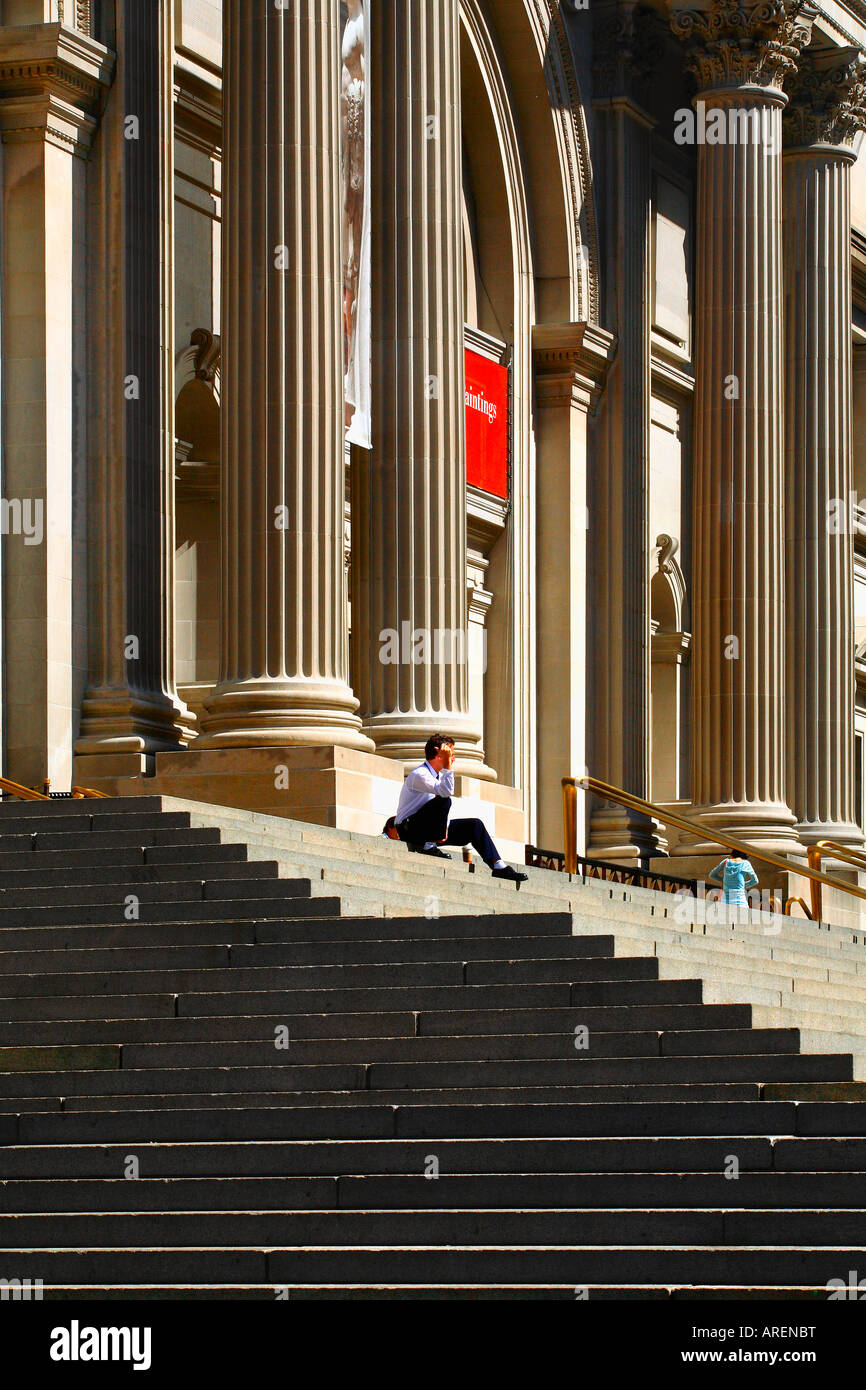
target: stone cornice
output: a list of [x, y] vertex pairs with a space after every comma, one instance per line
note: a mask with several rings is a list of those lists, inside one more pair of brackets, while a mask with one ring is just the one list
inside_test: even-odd
[[93, 115], [97, 112], [112, 75], [115, 57], [108, 49], [83, 33], [71, 30], [59, 24], [0, 27], [0, 100], [9, 97], [35, 98], [49, 96]]
[[788, 107], [783, 114], [783, 128], [786, 148], [802, 148], [820, 144], [851, 148], [856, 132], [866, 128], [866, 59], [858, 48], [849, 48], [824, 51], [813, 55], [810, 50], [802, 55], [798, 72], [791, 85]]
[[222, 97], [221, 88], [202, 78], [182, 63], [178, 57], [175, 66], [175, 122], [178, 135], [182, 137], [185, 143], [210, 156], [222, 146]]
[[537, 398], [541, 404], [549, 405], [570, 403], [594, 411], [603, 390], [608, 370], [615, 354], [616, 342], [614, 335], [596, 325], [580, 322], [568, 324], [542, 324], [533, 326], [532, 339]]
[[466, 491], [467, 507], [467, 537], [470, 544], [478, 547], [482, 554], [486, 556], [494, 543], [504, 531], [510, 509], [508, 502], [472, 485], [467, 485]]
[[734, 89], [746, 86], [780, 90], [784, 82], [796, 69], [801, 51], [809, 42], [818, 7], [809, 0], [706, 0], [696, 4], [689, 0], [684, 4], [671, 0], [670, 21], [674, 34], [687, 45], [689, 67], [696, 80], [699, 91]]

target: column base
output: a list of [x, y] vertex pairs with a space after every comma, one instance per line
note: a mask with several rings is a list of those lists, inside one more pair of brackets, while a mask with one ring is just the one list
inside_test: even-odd
[[201, 720], [202, 731], [194, 742], [195, 749], [285, 747], [294, 745], [309, 746], [333, 745], [370, 753], [375, 751], [374, 743], [363, 733], [357, 713], [358, 703], [347, 684], [340, 682], [280, 679], [231, 682], [218, 686], [212, 697], [205, 702], [205, 711]]
[[446, 734], [455, 740], [454, 774], [486, 781], [496, 781], [497, 772], [485, 763], [481, 732], [467, 716], [443, 714], [435, 711], [427, 715], [419, 715], [416, 710], [404, 716], [391, 713], [375, 716], [366, 722], [364, 727], [373, 740], [377, 754], [401, 762], [404, 772], [419, 764], [424, 759], [424, 745], [430, 736], [437, 733]]
[[721, 805], [690, 807], [685, 812], [686, 817], [700, 820], [706, 829], [706, 836], [684, 832], [672, 852], [672, 856], [723, 856], [726, 851], [713, 837], [713, 829], [772, 853], [785, 854], [796, 850], [799, 844], [796, 822], [791, 810], [783, 803], [728, 803]]
[[194, 732], [194, 718], [185, 706], [167, 695], [157, 696], [139, 695], [127, 689], [100, 690], [87, 691], [82, 703], [81, 731], [74, 748], [74, 756], [127, 754], [149, 755], [186, 746]]
[[591, 816], [586, 852], [588, 857], [631, 862], [665, 854], [667, 845], [660, 822], [647, 816], [618, 807], [608, 807], [595, 811]]
[[824, 840], [830, 840], [855, 849], [862, 849], [864, 844], [864, 834], [861, 828], [852, 822], [825, 823], [819, 822], [800, 822], [795, 826], [798, 839], [802, 845], [814, 845]]

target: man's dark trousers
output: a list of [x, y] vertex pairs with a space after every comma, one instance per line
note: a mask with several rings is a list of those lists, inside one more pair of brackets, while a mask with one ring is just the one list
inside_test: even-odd
[[408, 818], [396, 826], [401, 840], [421, 846], [430, 841], [437, 844], [441, 841], [453, 847], [471, 844], [487, 865], [495, 863], [500, 857], [497, 849], [481, 820], [477, 818], [454, 819], [448, 825], [448, 815], [451, 805], [451, 797], [433, 797]]

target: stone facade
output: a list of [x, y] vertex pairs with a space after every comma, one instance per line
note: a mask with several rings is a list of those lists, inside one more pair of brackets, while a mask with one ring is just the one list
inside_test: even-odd
[[[437, 729], [457, 737], [459, 788], [518, 859], [524, 843], [561, 846], [561, 777], [585, 772], [704, 818], [708, 840], [666, 839], [660, 825], [610, 805], [581, 806], [579, 848], [608, 860], [676, 856], [685, 870], [713, 852], [713, 828], [792, 855], [825, 837], [862, 845], [866, 703], [866, 464], [866, 161], [862, 156], [866, 7], [854, 0], [826, 15], [806, 0], [598, 0], [291, 0], [0, 0], [0, 114], [4, 219], [2, 243], [2, 772], [22, 782], [176, 794], [373, 832], [393, 806], [402, 773]], [[464, 350], [507, 372], [507, 480], [492, 492], [467, 473]], [[347, 441], [347, 389], [370, 399]]]

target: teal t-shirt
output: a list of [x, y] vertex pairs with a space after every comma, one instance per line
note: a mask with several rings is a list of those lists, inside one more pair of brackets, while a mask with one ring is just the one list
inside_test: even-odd
[[758, 879], [749, 860], [736, 860], [728, 858], [722, 861], [709, 875], [710, 879], [721, 883], [725, 902], [747, 903], [745, 889], [757, 885]]

